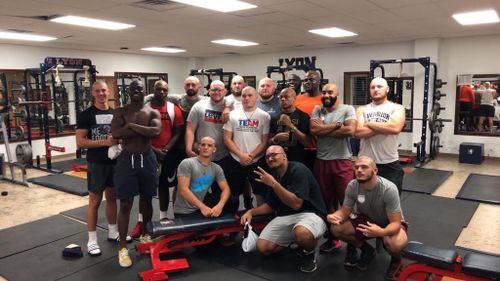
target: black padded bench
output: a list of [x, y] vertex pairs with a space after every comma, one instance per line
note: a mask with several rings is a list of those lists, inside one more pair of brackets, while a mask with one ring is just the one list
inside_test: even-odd
[[405, 280], [409, 279], [419, 281], [423, 281], [431, 274], [441, 277], [449, 277], [461, 280], [473, 281], [494, 280], [500, 279], [500, 257], [491, 255], [471, 253], [466, 254], [463, 258], [453, 249], [442, 249], [436, 248], [412, 241], [408, 243], [407, 247], [402, 251], [402, 255], [406, 258], [417, 262], [405, 265], [404, 266], [397, 280]]
[[[216, 218], [205, 218], [201, 216], [178, 218], [164, 222], [150, 222], [147, 226], [147, 232], [153, 237], [163, 236], [158, 242], [139, 244], [136, 245], [138, 252], [142, 254], [148, 252], [150, 253], [152, 269], [140, 273], [141, 278], [148, 281], [157, 280], [164, 280], [168, 279], [167, 273], [174, 272], [189, 268], [189, 264], [185, 258], [175, 259], [161, 260], [160, 256], [166, 255], [183, 250], [188, 247], [205, 245], [213, 242], [218, 235], [229, 233], [237, 233], [243, 230], [243, 226], [240, 223], [239, 215], [227, 214]], [[252, 219], [252, 226], [255, 231], [259, 233], [274, 216], [254, 216]]]

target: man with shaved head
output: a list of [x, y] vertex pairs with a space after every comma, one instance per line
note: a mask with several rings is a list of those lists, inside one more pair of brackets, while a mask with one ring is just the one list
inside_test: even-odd
[[230, 110], [239, 109], [242, 107], [242, 103], [241, 99], [242, 91], [246, 84], [243, 77], [239, 75], [237, 75], [232, 78], [230, 86], [230, 90], [231, 94], [226, 97], [224, 101], [226, 108], [227, 106]]
[[[199, 147], [199, 152], [197, 156], [185, 159], [180, 164], [177, 172], [178, 182], [176, 199], [174, 205], [174, 213], [176, 218], [190, 216], [217, 217], [221, 215], [223, 211], [230, 212], [236, 212], [238, 200], [234, 198], [229, 205], [228, 203], [231, 194], [229, 186], [221, 167], [212, 161], [212, 157], [216, 150], [216, 144], [214, 139], [210, 137], [203, 137], [200, 141]], [[220, 189], [220, 192], [207, 193], [213, 183], [216, 183]]]
[[264, 77], [259, 82], [258, 89], [259, 97], [257, 101], [257, 107], [267, 112], [272, 118], [276, 118], [281, 113], [279, 100], [276, 98], [275, 93], [276, 88], [275, 84], [273, 80], [267, 77]]
[[386, 80], [380, 77], [375, 77], [370, 84], [370, 94], [372, 101], [371, 103], [358, 108], [356, 113], [358, 122], [355, 134], [357, 138], [361, 139], [359, 155], [366, 155], [373, 159], [377, 165], [378, 169], [378, 175], [383, 177], [393, 182], [398, 188], [399, 193], [401, 193], [404, 172], [399, 162], [398, 146], [399, 147], [398, 137], [405, 124], [405, 109], [402, 105], [394, 103], [388, 100], [389, 87]]
[[285, 86], [288, 88], [293, 88], [297, 95], [298, 95], [301, 93], [302, 81], [298, 75], [294, 74], [288, 74], [286, 75], [286, 79]]
[[[319, 183], [328, 212], [331, 213], [337, 210], [341, 205], [344, 198], [344, 192], [349, 182], [353, 179], [352, 164], [351, 160], [352, 156], [349, 139], [353, 134], [356, 128], [356, 116], [354, 108], [350, 105], [342, 104], [339, 98], [339, 90], [336, 84], [327, 84], [323, 86], [322, 97], [322, 106], [315, 106], [310, 124], [310, 128], [312, 135], [317, 137], [317, 156], [314, 166], [314, 174]], [[320, 252], [327, 253], [332, 251], [341, 247], [341, 242], [330, 234], [327, 241], [320, 246]]]
[[325, 220], [326, 210], [318, 184], [310, 170], [300, 162], [288, 161], [285, 152], [281, 146], [272, 145], [267, 150], [265, 155], [266, 163], [273, 172], [269, 173], [259, 166], [255, 171], [257, 181], [265, 185], [269, 190], [265, 203], [246, 212], [241, 218], [241, 223], [251, 222], [252, 216], [272, 213], [276, 213], [276, 218], [269, 222], [261, 233], [257, 242], [257, 250], [264, 255], [268, 255], [278, 252], [295, 242], [300, 247], [302, 259], [300, 267], [301, 272], [314, 272], [317, 268], [315, 256], [315, 250], [318, 238], [322, 236], [326, 229], [326, 224]]
[[[359, 156], [354, 165], [355, 179], [349, 183], [341, 209], [327, 216], [328, 220], [331, 224], [331, 229], [335, 236], [349, 243], [344, 264], [346, 268], [356, 268], [362, 271], [367, 270], [369, 264], [375, 256], [375, 249], [365, 241], [372, 238], [381, 238], [385, 248], [391, 256], [391, 261], [384, 277], [388, 280], [395, 280], [395, 272], [401, 261], [401, 250], [406, 246], [408, 241], [407, 230], [408, 226], [404, 220], [397, 188], [391, 181], [379, 176], [377, 166], [372, 158], [365, 156]], [[358, 258], [358, 248], [361, 249], [361, 254]]]
[[271, 132], [270, 144], [278, 144], [282, 146], [286, 154], [289, 161], [293, 161], [304, 162], [304, 147], [307, 147], [311, 145], [311, 138], [309, 128], [309, 115], [300, 110], [295, 107], [296, 93], [293, 88], [284, 88], [280, 93], [278, 97], [280, 104], [282, 113], [276, 118], [271, 119], [270, 133]]

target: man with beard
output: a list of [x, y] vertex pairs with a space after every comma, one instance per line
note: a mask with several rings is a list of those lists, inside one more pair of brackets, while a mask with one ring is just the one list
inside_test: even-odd
[[293, 88], [284, 88], [280, 93], [278, 97], [281, 107], [282, 114], [277, 118], [271, 119], [270, 131], [272, 136], [270, 140], [270, 144], [278, 144], [282, 146], [285, 151], [288, 160], [291, 161], [304, 162], [304, 147], [307, 147], [311, 145], [311, 140], [309, 126], [310, 119], [308, 115], [295, 107], [296, 94]]
[[[168, 187], [177, 186], [177, 180], [176, 171], [179, 164], [182, 160], [186, 158], [185, 149], [185, 143], [184, 138], [186, 125], [185, 125], [188, 114], [194, 104], [200, 100], [200, 96], [198, 94], [201, 87], [199, 79], [193, 76], [188, 76], [184, 82], [185, 95], [178, 97], [166, 96], [166, 101], [174, 104], [180, 108], [182, 115], [176, 114], [174, 121], [178, 124], [175, 128], [179, 128], [179, 134], [178, 139], [173, 146], [164, 150], [166, 154], [163, 162], [166, 164], [161, 166], [162, 170], [162, 175], [160, 175], [160, 186]], [[143, 217], [141, 213], [139, 213], [137, 223], [131, 231], [131, 236], [138, 239], [141, 234], [143, 226]], [[164, 210], [166, 212], [160, 214], [160, 219], [165, 218], [169, 202], [169, 192], [165, 205], [160, 202], [160, 211]], [[161, 199], [161, 192], [158, 193]], [[162, 179], [167, 180], [162, 183]], [[182, 124], [179, 124], [182, 119]]]
[[[303, 81], [304, 83], [305, 93], [298, 96], [295, 102], [295, 106], [299, 109], [306, 113], [311, 117], [313, 110], [315, 106], [321, 106], [322, 104], [321, 100], [322, 96], [320, 87], [321, 81], [320, 75], [316, 71], [312, 70], [307, 72]], [[317, 141], [315, 137], [312, 140], [311, 146], [305, 148], [305, 165], [313, 171], [314, 164], [316, 157], [316, 143]]]
[[[348, 243], [347, 254], [344, 263], [346, 268], [357, 268], [363, 271], [367, 270], [370, 262], [375, 256], [375, 249], [365, 241], [372, 238], [382, 239], [385, 248], [391, 256], [391, 261], [384, 277], [388, 280], [395, 280], [395, 272], [401, 261], [401, 251], [408, 243], [407, 226], [403, 216], [397, 187], [391, 182], [382, 177], [377, 176], [377, 167], [373, 159], [366, 156], [359, 156], [354, 165], [356, 180], [351, 181], [347, 188], [344, 201], [341, 209], [326, 217], [331, 224], [331, 231], [338, 237]], [[361, 257], [358, 258], [357, 248], [361, 248]]]
[[399, 162], [398, 145], [398, 137], [405, 124], [405, 110], [403, 106], [389, 101], [387, 97], [389, 90], [388, 82], [383, 78], [377, 77], [372, 80], [370, 84], [370, 94], [372, 101], [371, 103], [358, 108], [356, 113], [358, 122], [355, 134], [357, 138], [361, 139], [359, 155], [363, 155], [368, 156], [374, 160], [377, 165], [379, 175], [393, 182], [398, 188], [401, 195], [404, 172]]
[[[130, 83], [129, 88], [130, 103], [121, 108], [115, 109], [111, 125], [111, 131], [114, 139], [121, 139], [122, 153], [118, 156], [113, 180], [116, 186], [117, 197], [120, 201], [120, 208], [118, 216], [118, 224], [120, 243], [120, 249], [118, 255], [120, 267], [130, 267], [132, 262], [125, 244], [129, 222], [130, 213], [135, 195], [140, 195], [139, 208], [144, 217], [145, 225], [152, 219], [152, 197], [156, 196], [158, 183], [157, 168], [157, 162], [155, 154], [151, 148], [151, 139], [159, 136], [161, 131], [161, 120], [160, 113], [152, 108], [144, 105], [144, 85], [142, 81], [135, 80]], [[151, 238], [143, 230], [140, 242], [150, 242]]]
[[272, 119], [276, 118], [280, 115], [281, 111], [280, 104], [278, 98], [276, 98], [274, 94], [276, 89], [274, 81], [272, 79], [265, 77], [260, 80], [258, 88], [259, 95], [259, 99], [257, 101], [257, 107], [265, 111], [270, 115]]
[[288, 88], [292, 88], [294, 89], [296, 94], [298, 95], [301, 94], [302, 81], [301, 80], [299, 76], [295, 74], [287, 74], [286, 79], [285, 86]]
[[239, 75], [237, 75], [232, 78], [230, 87], [231, 91], [231, 94], [226, 97], [224, 102], [225, 106], [229, 108], [231, 110], [237, 109], [241, 109], [242, 108], [242, 104], [241, 99], [242, 90], [246, 85], [246, 84], [243, 77]]
[[[317, 158], [314, 165], [314, 174], [319, 183], [328, 213], [332, 213], [338, 209], [342, 204], [346, 187], [349, 182], [353, 179], [352, 164], [351, 160], [352, 156], [349, 139], [353, 134], [356, 128], [356, 116], [354, 108], [349, 105], [342, 104], [338, 98], [339, 92], [337, 85], [333, 84], [328, 84], [323, 87], [322, 102], [323, 106], [315, 106], [310, 123], [310, 130], [312, 135], [317, 137]], [[320, 246], [320, 252], [327, 253], [340, 248], [342, 244], [339, 240], [334, 237], [330, 234], [327, 241]]]
[[261, 233], [257, 242], [257, 251], [264, 255], [274, 254], [294, 243], [301, 248], [301, 260], [300, 271], [305, 272], [314, 272], [317, 268], [315, 256], [315, 249], [318, 238], [322, 236], [326, 229], [325, 217], [326, 209], [317, 183], [311, 172], [301, 163], [288, 160], [281, 146], [273, 145], [267, 149], [265, 157], [266, 161], [273, 173], [268, 173], [259, 166], [255, 172], [257, 181], [265, 185], [269, 190], [265, 203], [246, 212], [241, 218], [241, 224], [250, 223], [253, 216], [274, 213], [276, 217], [268, 223]]

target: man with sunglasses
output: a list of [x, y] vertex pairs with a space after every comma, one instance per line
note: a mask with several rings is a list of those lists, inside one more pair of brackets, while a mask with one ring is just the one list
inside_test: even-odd
[[282, 146], [273, 145], [268, 148], [265, 155], [266, 162], [273, 173], [268, 173], [259, 166], [255, 172], [257, 181], [269, 187], [269, 191], [264, 204], [249, 210], [241, 218], [241, 223], [251, 222], [252, 216], [272, 213], [276, 213], [276, 218], [269, 222], [261, 233], [257, 242], [257, 250], [264, 255], [268, 255], [278, 252], [292, 244], [297, 244], [301, 249], [300, 254], [302, 261], [299, 269], [303, 272], [314, 272], [317, 268], [315, 256], [315, 250], [318, 240], [326, 230], [326, 209], [319, 186], [310, 170], [303, 163], [288, 160]]

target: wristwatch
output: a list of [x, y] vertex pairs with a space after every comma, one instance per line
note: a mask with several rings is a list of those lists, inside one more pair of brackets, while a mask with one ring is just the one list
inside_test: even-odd
[[339, 129], [343, 126], [343, 122], [338, 121], [336, 124], [336, 128]]
[[298, 130], [297, 129], [295, 126], [293, 127], [289, 130], [293, 133], [294, 133]]

